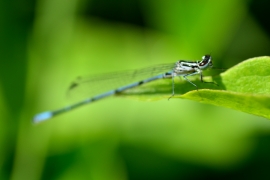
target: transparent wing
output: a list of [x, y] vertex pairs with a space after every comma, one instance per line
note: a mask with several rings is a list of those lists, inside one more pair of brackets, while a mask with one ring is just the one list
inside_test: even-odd
[[111, 90], [139, 81], [158, 75], [165, 73], [168, 71], [171, 71], [174, 67], [174, 63], [170, 63], [172, 64], [164, 64], [156, 65], [151, 67], [135, 70], [131, 70], [119, 72], [110, 73], [99, 75], [95, 75], [83, 77], [79, 77], [73, 82], [71, 84], [68, 91], [68, 97], [72, 99], [73, 100], [79, 100], [97, 95], [105, 92]]

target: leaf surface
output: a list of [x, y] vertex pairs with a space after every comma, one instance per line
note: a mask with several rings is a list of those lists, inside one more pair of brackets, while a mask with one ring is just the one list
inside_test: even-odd
[[[218, 85], [210, 83], [201, 83], [197, 76], [190, 79], [198, 86], [199, 90], [197, 90], [193, 85], [183, 80], [179, 80], [175, 77], [175, 95], [171, 98], [182, 98], [197, 101], [208, 104], [225, 107], [248, 113], [264, 117], [270, 119], [270, 57], [263, 56], [265, 57], [258, 57], [249, 59], [240, 63], [217, 76], [203, 78], [206, 81], [215, 81]], [[170, 79], [166, 79], [147, 84], [137, 88], [126, 91], [123, 95], [143, 100], [156, 100], [170, 97], [172, 93], [172, 82]]]

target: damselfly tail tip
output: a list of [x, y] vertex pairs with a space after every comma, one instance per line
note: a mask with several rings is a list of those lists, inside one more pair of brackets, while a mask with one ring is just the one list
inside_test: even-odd
[[53, 115], [53, 113], [49, 111], [47, 112], [45, 112], [35, 115], [33, 119], [33, 123], [39, 123], [48, 119], [52, 117]]

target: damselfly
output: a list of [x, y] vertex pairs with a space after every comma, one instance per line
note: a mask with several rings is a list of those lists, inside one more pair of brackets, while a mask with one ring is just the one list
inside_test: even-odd
[[[158, 65], [148, 68], [141, 69], [133, 71], [128, 71], [117, 73], [113, 73], [83, 78], [79, 78], [74, 82], [70, 85], [69, 91], [74, 92], [84, 88], [88, 91], [91, 96], [72, 105], [56, 110], [52, 111], [48, 111], [35, 115], [32, 122], [37, 123], [49, 119], [55, 116], [71, 110], [86, 104], [94, 102], [109, 96], [117, 94], [131, 88], [136, 87], [149, 82], [160, 79], [168, 78], [172, 78], [172, 94], [170, 97], [174, 96], [174, 77], [181, 76], [187, 81], [198, 89], [197, 85], [190, 81], [187, 77], [199, 74], [200, 75], [200, 79], [203, 83], [203, 76], [202, 71], [212, 66], [212, 61], [210, 55], [203, 56], [201, 61], [190, 61], [180, 60], [173, 64], [166, 64]], [[114, 83], [116, 87], [113, 87]], [[112, 85], [108, 84], [112, 83]]]

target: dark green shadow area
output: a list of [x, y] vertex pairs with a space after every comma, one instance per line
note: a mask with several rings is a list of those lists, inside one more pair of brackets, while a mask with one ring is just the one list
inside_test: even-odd
[[[163, 99], [164, 97], [168, 97], [168, 98], [172, 96], [172, 90], [173, 88], [171, 79], [161, 79], [163, 80], [158, 80], [126, 91], [121, 94], [118, 95], [123, 96], [131, 96], [138, 97], [138, 99], [144, 99], [144, 97], [148, 99], [149, 100], [154, 100]], [[176, 77], [174, 81], [174, 88], [175, 94], [172, 98], [176, 97], [180, 97], [185, 94], [189, 92], [194, 91], [198, 93], [200, 93], [200, 91], [204, 89], [219, 90], [226, 90], [224, 85], [220, 76], [219, 75], [212, 78], [210, 77], [204, 77], [204, 79], [205, 83], [202, 82], [197, 78], [191, 78], [192, 82], [197, 85], [198, 89], [193, 85], [185, 80], [181, 77]], [[206, 83], [207, 82], [215, 82], [213, 83]]]

